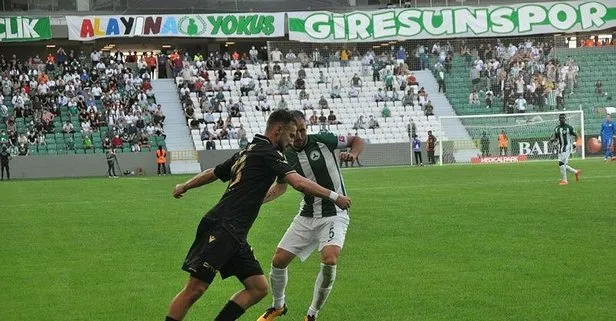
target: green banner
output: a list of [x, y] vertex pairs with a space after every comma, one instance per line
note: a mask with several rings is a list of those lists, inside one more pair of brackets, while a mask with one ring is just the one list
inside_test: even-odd
[[346, 13], [320, 12], [288, 12], [289, 39], [306, 42], [367, 42], [397, 40], [466, 37], [488, 37], [519, 36], [539, 34], [584, 32], [605, 30], [616, 27], [616, 0], [583, 1], [510, 4], [506, 6], [427, 8], [396, 9], [373, 11], [358, 11]]
[[49, 17], [32, 17], [17, 16], [13, 17], [0, 17], [0, 42], [20, 42], [35, 41], [51, 39], [52, 37], [51, 25]]

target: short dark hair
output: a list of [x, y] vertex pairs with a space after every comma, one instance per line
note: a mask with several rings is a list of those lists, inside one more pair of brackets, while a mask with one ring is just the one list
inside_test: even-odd
[[295, 119], [294, 115], [290, 112], [285, 110], [280, 109], [275, 111], [271, 113], [267, 121], [266, 130], [270, 130], [274, 126], [278, 124], [282, 124], [287, 125], [293, 123], [295, 123]]
[[295, 119], [302, 120], [304, 120], [305, 122], [306, 118], [304, 112], [303, 112], [299, 110], [293, 110], [291, 112]]

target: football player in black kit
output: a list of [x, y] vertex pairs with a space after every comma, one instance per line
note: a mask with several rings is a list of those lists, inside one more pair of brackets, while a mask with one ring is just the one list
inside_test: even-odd
[[270, 114], [264, 135], [257, 134], [248, 146], [217, 167], [206, 170], [184, 183], [176, 185], [172, 195], [178, 199], [188, 190], [219, 180], [229, 182], [227, 188], [219, 202], [204, 215], [197, 229], [195, 240], [188, 252], [182, 268], [191, 275], [185, 287], [173, 300], [165, 321], [178, 321], [183, 319], [192, 305], [199, 299], [211, 284], [215, 276], [219, 271], [222, 278], [234, 276], [244, 285], [244, 289], [234, 294], [215, 319], [215, 321], [225, 321], [236, 320], [250, 307], [266, 296], [268, 289], [268, 282], [247, 241], [247, 235], [257, 216], [267, 192], [272, 184], [277, 178], [284, 181], [300, 192], [322, 198], [329, 198], [339, 207], [343, 209], [349, 208], [351, 204], [350, 198], [325, 188], [299, 175], [287, 162], [282, 152], [294, 139], [296, 131], [295, 117], [289, 112], [284, 110], [278, 110]]

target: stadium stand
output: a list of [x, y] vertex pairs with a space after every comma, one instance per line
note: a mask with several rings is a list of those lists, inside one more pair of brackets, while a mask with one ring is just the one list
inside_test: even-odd
[[[253, 135], [263, 131], [268, 111], [278, 108], [303, 109], [310, 124], [308, 132], [313, 133], [325, 130], [342, 134], [357, 133], [372, 143], [407, 142], [411, 131], [425, 141], [428, 130], [436, 129], [438, 123], [430, 107], [422, 108], [429, 100], [427, 94], [422, 94], [420, 84], [409, 84], [409, 80], [415, 78], [405, 65], [395, 68], [390, 56], [377, 56], [372, 52], [368, 52], [352, 61], [332, 63], [329, 67], [317, 63], [293, 62], [275, 63], [268, 66], [263, 64], [246, 64], [234, 70], [227, 67], [213, 72], [201, 63], [189, 63], [178, 73], [177, 82], [193, 141], [197, 150], [212, 148], [227, 149], [239, 148], [241, 141], [251, 140]], [[361, 60], [370, 60], [369, 64], [363, 64]], [[391, 90], [387, 90], [387, 83], [391, 84]], [[271, 72], [271, 81], [266, 75]], [[240, 137], [245, 133], [246, 139]]]
[[149, 151], [165, 145], [163, 126], [164, 117], [151, 90], [149, 69], [135, 57], [128, 56], [124, 59], [94, 52], [88, 57], [83, 52], [78, 55], [74, 52], [67, 53], [60, 47], [54, 55], [50, 53], [44, 62], [38, 55], [21, 62], [16, 56], [7, 59], [0, 55], [0, 67], [2, 74], [0, 100], [0, 143], [8, 146], [13, 155], [32, 155], [81, 154], [103, 153], [108, 148], [113, 148], [118, 152], [130, 152]]

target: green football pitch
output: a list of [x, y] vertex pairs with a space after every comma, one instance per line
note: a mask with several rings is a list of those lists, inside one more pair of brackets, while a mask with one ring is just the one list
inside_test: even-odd
[[[353, 203], [350, 228], [338, 267], [338, 279], [319, 319], [332, 321], [383, 320], [466, 320], [609, 321], [616, 319], [616, 217], [615, 198], [616, 164], [593, 160], [571, 162], [585, 171], [581, 181], [559, 186], [559, 172], [555, 162], [533, 162], [509, 165], [374, 168], [343, 170]], [[219, 182], [188, 193], [181, 201], [171, 198], [172, 186], [188, 177], [169, 176], [141, 178], [40, 180], [0, 182], [0, 319], [14, 321], [29, 320], [105, 320], [164, 320], [168, 304], [185, 283], [188, 275], [179, 269], [203, 213], [218, 200], [225, 186]], [[298, 209], [299, 194], [291, 191], [275, 202], [264, 205], [250, 235], [250, 241], [267, 274], [274, 249]], [[319, 261], [314, 253], [307, 262], [291, 264], [287, 294], [290, 312], [279, 320], [302, 320], [310, 301]], [[223, 281], [217, 278], [208, 292], [193, 308], [185, 320], [212, 320], [231, 295], [241, 287], [233, 277]], [[240, 320], [255, 320], [271, 302], [270, 296], [249, 310]]]

